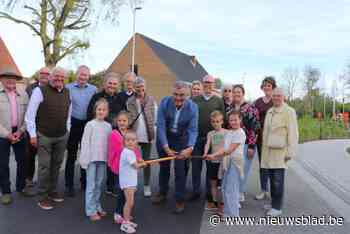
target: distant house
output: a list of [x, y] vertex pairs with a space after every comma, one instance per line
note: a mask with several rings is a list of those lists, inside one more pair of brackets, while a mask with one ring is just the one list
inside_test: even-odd
[[[194, 80], [200, 80], [208, 73], [198, 61], [195, 56], [188, 55], [154, 40], [141, 34], [137, 33], [136, 36], [135, 61], [135, 72], [146, 80], [148, 93], [156, 98], [158, 102], [159, 102], [163, 96], [171, 95], [172, 91], [172, 86], [175, 81], [180, 80], [187, 82], [191, 82]], [[131, 70], [132, 38], [131, 38], [114, 61], [110, 66], [107, 71], [111, 71], [123, 74]]]
[[[0, 35], [0, 70], [7, 68], [11, 68], [17, 72], [18, 74], [22, 75], [11, 54], [10, 53], [10, 52], [6, 46]], [[23, 80], [18, 83], [23, 84], [26, 82]]]

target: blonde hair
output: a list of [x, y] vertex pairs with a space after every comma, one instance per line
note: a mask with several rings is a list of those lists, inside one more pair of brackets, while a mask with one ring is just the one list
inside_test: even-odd
[[223, 118], [224, 116], [221, 112], [216, 110], [217, 111], [213, 111], [210, 115], [210, 118], [215, 118], [219, 117]]
[[98, 106], [103, 105], [105, 105], [107, 109], [107, 113], [109, 110], [109, 105], [106, 99], [105, 98], [102, 98], [98, 99], [94, 105], [94, 115], [96, 118], [96, 111], [98, 107]]
[[137, 136], [136, 132], [132, 130], [129, 130], [124, 134], [123, 139], [124, 142], [131, 136], [135, 137], [137, 142]]

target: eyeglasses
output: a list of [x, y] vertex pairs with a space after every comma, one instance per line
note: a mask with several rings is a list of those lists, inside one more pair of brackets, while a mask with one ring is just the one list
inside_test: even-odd
[[226, 90], [224, 90], [225, 94], [227, 92], [232, 92], [232, 90], [230, 89]]
[[50, 75], [50, 73], [42, 72], [40, 72], [40, 75]]

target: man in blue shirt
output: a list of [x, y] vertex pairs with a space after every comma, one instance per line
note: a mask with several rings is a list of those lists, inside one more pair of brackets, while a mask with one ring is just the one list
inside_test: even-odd
[[[186, 83], [179, 81], [174, 84], [173, 91], [173, 95], [163, 98], [158, 109], [156, 146], [160, 157], [177, 156], [177, 159], [174, 161], [175, 165], [175, 196], [176, 204], [175, 213], [182, 213], [184, 210], [184, 202], [186, 179], [186, 167], [187, 159], [191, 157], [192, 150], [195, 144], [198, 133], [198, 108], [196, 104], [187, 98], [188, 91], [188, 87]], [[159, 183], [160, 191], [151, 201], [156, 204], [164, 202], [168, 191], [170, 174], [170, 166], [171, 161], [160, 162]]]
[[[75, 162], [77, 158], [77, 153], [79, 145], [81, 141], [85, 125], [87, 121], [87, 110], [91, 97], [97, 92], [97, 88], [93, 85], [89, 84], [88, 82], [90, 75], [90, 70], [86, 65], [81, 65], [78, 69], [76, 75], [76, 81], [71, 83], [66, 86], [70, 93], [71, 100], [72, 106], [71, 125], [71, 129], [67, 146], [68, 155], [65, 168], [65, 182], [66, 188], [65, 195], [71, 197], [75, 196], [74, 184], [74, 180]], [[86, 186], [86, 178], [85, 171], [81, 168], [81, 186], [84, 190]]]

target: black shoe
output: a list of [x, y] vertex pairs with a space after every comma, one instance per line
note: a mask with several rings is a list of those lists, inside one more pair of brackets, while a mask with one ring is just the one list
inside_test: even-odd
[[69, 188], [71, 187], [67, 187], [65, 191], [65, 196], [68, 197], [75, 197], [75, 191], [73, 187]]
[[195, 201], [199, 199], [200, 199], [200, 194], [198, 193], [193, 193], [189, 195], [187, 199], [189, 201]]

